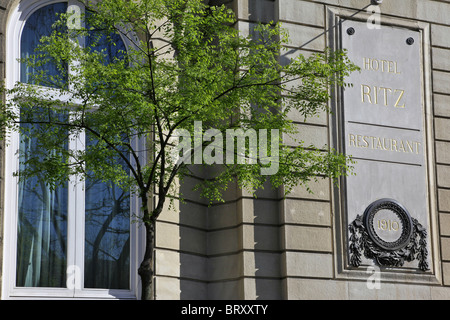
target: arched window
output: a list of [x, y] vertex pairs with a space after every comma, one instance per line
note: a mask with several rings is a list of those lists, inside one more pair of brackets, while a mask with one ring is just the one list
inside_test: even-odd
[[[37, 164], [27, 163], [27, 157], [40, 147], [33, 138], [25, 135], [12, 134], [6, 153], [6, 172], [5, 183], [8, 187], [5, 214], [5, 275], [3, 279], [3, 296], [11, 298], [23, 296], [54, 297], [132, 298], [137, 296], [137, 224], [130, 224], [131, 213], [138, 205], [129, 190], [124, 190], [113, 184], [88, 178], [81, 182], [74, 177], [54, 190], [49, 188], [43, 178], [19, 179], [13, 174]], [[70, 67], [50, 61], [32, 70], [25, 62], [18, 62], [19, 58], [25, 59], [34, 56], [41, 37], [50, 35], [54, 23], [58, 19], [57, 15], [74, 9], [81, 12], [85, 9], [74, 1], [63, 2], [49, 1], [22, 1], [11, 16], [7, 34], [7, 49], [9, 60], [7, 71], [7, 86], [11, 87], [18, 81], [31, 85], [37, 85], [34, 76], [45, 70], [47, 77], [43, 83], [38, 83], [42, 90], [55, 90], [69, 84]], [[111, 35], [114, 45], [102, 35], [93, 31], [82, 42], [93, 50], [104, 53], [106, 64], [116, 58], [123, 60], [126, 44], [118, 34]], [[64, 130], [60, 129], [61, 143], [65, 143], [67, 148], [81, 149], [95, 143], [95, 139], [84, 133], [76, 137], [64, 137]], [[61, 113], [54, 117], [64, 117], [69, 115]], [[30, 130], [41, 130], [35, 124]], [[123, 166], [118, 157], [117, 164]]]
[[[41, 38], [45, 36], [49, 36], [52, 32], [52, 25], [58, 20], [58, 15], [67, 12], [67, 3], [56, 3], [45, 6], [35, 11], [26, 21], [20, 39], [20, 58], [24, 59], [29, 58], [34, 55]], [[26, 64], [23, 61], [21, 64], [20, 81], [23, 82], [32, 84], [31, 74], [32, 75], [40, 70], [32, 70], [28, 68]], [[48, 63], [41, 67], [49, 74], [56, 76], [61, 76], [65, 79], [66, 77], [59, 72], [56, 65]]]

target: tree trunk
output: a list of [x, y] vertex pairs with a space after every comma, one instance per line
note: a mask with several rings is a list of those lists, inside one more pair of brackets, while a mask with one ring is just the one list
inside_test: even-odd
[[153, 279], [154, 272], [153, 268], [154, 264], [154, 250], [155, 228], [156, 221], [163, 209], [163, 207], [166, 197], [167, 189], [160, 187], [160, 192], [158, 202], [158, 204], [154, 210], [149, 210], [148, 204], [147, 191], [141, 193], [142, 207], [144, 211], [143, 216], [143, 220], [145, 225], [146, 231], [145, 252], [143, 260], [140, 265], [138, 272], [141, 278], [141, 285], [142, 291], [141, 300], [153, 300], [155, 299]]
[[153, 220], [150, 222], [145, 222], [146, 234], [146, 245], [145, 252], [143, 260], [140, 265], [138, 272], [141, 278], [141, 285], [142, 291], [141, 300], [154, 300], [153, 283], [153, 259], [154, 239], [155, 221]]

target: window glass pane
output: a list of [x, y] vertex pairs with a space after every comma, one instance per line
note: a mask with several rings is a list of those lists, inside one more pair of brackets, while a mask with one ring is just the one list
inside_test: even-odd
[[[66, 287], [67, 221], [68, 195], [67, 183], [53, 190], [48, 187], [40, 176], [26, 179], [19, 179], [18, 212], [17, 266], [17, 287]], [[39, 154], [36, 138], [31, 138], [26, 135], [21, 135], [19, 155], [20, 162], [19, 171], [30, 169], [31, 164], [27, 163], [30, 158]], [[31, 127], [27, 125], [30, 131], [44, 130], [38, 126]]]
[[[85, 288], [129, 289], [130, 256], [130, 190], [124, 190], [110, 182], [104, 182], [89, 178], [86, 179], [85, 224]], [[86, 40], [86, 46], [92, 50], [103, 54], [105, 65], [114, 62], [114, 58], [123, 59], [126, 47], [118, 34], [107, 36], [99, 31], [91, 30]], [[86, 147], [98, 142], [88, 135]], [[122, 166], [126, 170], [126, 166], [121, 158], [117, 157], [117, 165]]]
[[[130, 251], [130, 192], [108, 182], [99, 181], [92, 178], [87, 178], [85, 189], [85, 276], [85, 288], [129, 289]], [[127, 168], [119, 156], [117, 158], [117, 165], [122, 165], [124, 169]], [[87, 138], [87, 146], [95, 144], [97, 140]]]
[[[92, 51], [102, 53], [104, 58], [105, 65], [112, 63], [116, 59], [123, 60], [125, 57], [126, 47], [119, 34], [113, 33], [107, 35], [100, 30], [94, 30], [89, 30], [89, 34], [86, 40], [86, 47], [91, 49]], [[89, 15], [89, 12], [86, 13]]]
[[[53, 30], [52, 26], [58, 19], [57, 14], [66, 13], [67, 7], [67, 3], [56, 3], [39, 9], [35, 12], [27, 19], [21, 38], [21, 59], [26, 59], [36, 54], [36, 48], [40, 43], [40, 39], [44, 36], [50, 36]], [[33, 68], [29, 67], [23, 60], [21, 63], [21, 76], [20, 81], [26, 83], [43, 85], [51, 87], [61, 87], [66, 84], [67, 75], [65, 71], [63, 75], [58, 69], [55, 61], [48, 62], [41, 66]], [[37, 83], [32, 78], [45, 70], [48, 76], [44, 83]], [[60, 81], [50, 79], [51, 75]], [[65, 70], [68, 66], [61, 65]]]
[[[68, 182], [53, 190], [49, 188], [41, 178], [20, 179], [18, 204], [17, 287], [66, 287], [67, 253]], [[84, 288], [130, 289], [130, 192], [115, 185], [110, 182], [87, 178], [85, 182], [85, 231]], [[57, 21], [57, 14], [66, 12], [68, 3], [56, 3], [42, 8], [33, 13], [27, 21], [20, 40], [21, 46], [21, 58], [26, 59], [36, 54], [35, 50], [41, 37], [50, 35], [52, 31], [52, 24]], [[33, 69], [21, 62], [21, 81], [26, 83], [44, 85], [51, 87], [60, 87], [67, 84], [67, 71], [61, 72], [55, 62], [48, 62], [39, 67]], [[99, 31], [93, 30], [86, 39], [86, 43], [92, 50], [104, 53], [105, 65], [113, 62], [115, 58], [124, 59], [125, 46], [119, 35], [106, 36]], [[20, 138], [20, 163], [19, 172], [30, 169], [31, 164], [26, 162], [39, 150], [45, 150], [38, 146], [37, 138], [31, 138], [32, 135], [22, 134]], [[34, 76], [41, 74], [44, 70], [48, 76], [45, 83], [36, 83]], [[30, 133], [36, 130], [44, 130], [42, 126], [28, 127]], [[86, 140], [86, 147], [97, 142], [91, 137]], [[126, 167], [117, 156], [117, 165]], [[62, 81], [53, 81], [50, 77], [61, 78]], [[34, 118], [35, 112], [29, 115]], [[61, 66], [66, 70], [67, 66]]]

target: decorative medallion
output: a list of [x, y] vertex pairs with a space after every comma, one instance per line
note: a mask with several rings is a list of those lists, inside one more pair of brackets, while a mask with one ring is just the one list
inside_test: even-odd
[[413, 229], [413, 224], [410, 216], [408, 212], [401, 204], [394, 200], [388, 199], [382, 199], [374, 202], [365, 210], [363, 218], [364, 220], [364, 225], [372, 241], [380, 247], [387, 250], [396, 250], [405, 247], [410, 241]]
[[370, 204], [366, 209], [362, 217], [360, 214], [349, 226], [350, 236], [349, 240], [350, 262], [351, 265], [357, 267], [361, 265], [361, 250], [367, 259], [373, 259], [381, 266], [399, 267], [403, 265], [405, 261], [409, 262], [417, 259], [419, 262], [419, 267], [423, 272], [429, 269], [427, 259], [428, 253], [426, 240], [427, 234], [426, 230], [416, 219], [412, 218], [405, 207], [395, 200], [391, 199], [380, 199]]

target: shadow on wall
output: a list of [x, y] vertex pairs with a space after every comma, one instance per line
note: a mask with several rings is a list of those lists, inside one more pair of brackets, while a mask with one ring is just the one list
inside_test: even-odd
[[[255, 290], [254, 295], [256, 300], [275, 300], [282, 299], [282, 287], [281, 270], [282, 256], [280, 242], [281, 238], [280, 229], [280, 215], [279, 200], [276, 199], [278, 195], [278, 191], [272, 191], [269, 195], [268, 199], [263, 199], [253, 200], [253, 210], [254, 224], [253, 228], [254, 232], [254, 251], [250, 254], [254, 254], [255, 272]], [[265, 196], [267, 197], [267, 191]]]
[[234, 188], [227, 196], [227, 202], [209, 207], [201, 203], [196, 199], [189, 182], [185, 181], [180, 188], [188, 200], [180, 204], [179, 255], [180, 299], [192, 300], [197, 299], [205, 300], [212, 299], [282, 299], [281, 258], [282, 254], [280, 246], [279, 202], [277, 198], [278, 192], [268, 187], [258, 195], [258, 199], [242, 198], [240, 191]]
[[207, 242], [207, 214], [208, 208], [204, 203], [205, 200], [200, 198], [199, 194], [193, 191], [193, 186], [199, 181], [195, 178], [186, 178], [180, 187], [180, 192], [183, 196], [185, 200], [179, 204], [179, 234], [180, 240], [179, 244], [180, 256], [180, 299], [187, 300], [193, 300], [197, 299], [202, 300], [208, 299], [208, 271]]
[[[180, 299], [281, 299], [282, 295], [280, 274], [281, 264], [279, 213], [278, 192], [267, 187], [261, 197], [267, 200], [255, 200], [248, 198], [242, 198], [242, 193], [235, 188], [230, 188], [226, 196], [227, 202], [208, 208], [204, 200], [192, 191], [193, 181], [186, 181], [179, 187], [186, 201], [179, 206], [180, 235]], [[277, 20], [274, 0], [249, 0], [247, 9], [237, 1], [223, 0], [210, 0], [211, 5], [225, 4], [236, 11], [240, 9], [239, 16], [247, 15], [251, 25], [255, 21], [267, 22]], [[211, 172], [200, 171], [198, 176], [207, 177]]]

